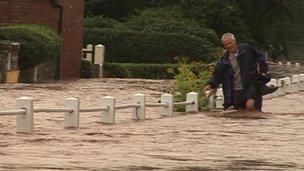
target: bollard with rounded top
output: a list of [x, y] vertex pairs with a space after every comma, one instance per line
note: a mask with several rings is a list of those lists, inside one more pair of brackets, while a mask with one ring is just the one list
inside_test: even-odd
[[291, 92], [291, 78], [289, 77], [284, 77], [284, 81], [286, 88], [286, 94], [290, 94]]
[[65, 107], [69, 108], [74, 111], [71, 112], [68, 112], [64, 114], [64, 127], [79, 127], [79, 99], [75, 98], [67, 98], [65, 101]]
[[161, 97], [161, 103], [165, 103], [169, 105], [167, 106], [165, 106], [161, 107], [160, 112], [162, 116], [173, 116], [173, 96], [170, 94], [162, 94]]
[[299, 92], [299, 76], [297, 75], [292, 75], [291, 84], [291, 91], [292, 93], [296, 93]]
[[282, 62], [278, 62], [279, 67], [280, 66], [283, 66], [283, 63]]
[[106, 123], [114, 124], [115, 122], [115, 102], [116, 104], [115, 98], [110, 96], [105, 96], [107, 97], [103, 97], [101, 101], [101, 105], [102, 107], [107, 106], [108, 108], [109, 109], [105, 111], [101, 111], [101, 122]]
[[278, 87], [279, 87], [277, 91], [278, 91], [278, 96], [284, 96], [286, 94], [286, 90], [285, 79], [284, 78], [280, 78], [279, 80], [278, 78]]
[[133, 110], [133, 119], [140, 120], [144, 120], [145, 118], [146, 101], [146, 96], [143, 94], [134, 94], [133, 97], [133, 101], [141, 106], [137, 108], [134, 108]]
[[103, 77], [103, 69], [104, 61], [105, 47], [103, 45], [99, 44], [95, 46], [94, 59], [94, 64], [99, 64], [99, 76], [100, 78]]
[[286, 64], [287, 67], [291, 67], [291, 62], [288, 61]]
[[198, 93], [194, 92], [189, 92], [191, 93], [187, 93], [186, 97], [186, 101], [193, 101], [194, 103], [195, 104], [187, 105], [186, 106], [186, 112], [198, 112]]
[[295, 67], [299, 67], [300, 65], [301, 64], [297, 62], [296, 64], [295, 62]]
[[223, 108], [224, 99], [223, 96], [223, 92], [222, 88], [218, 88], [220, 89], [217, 89], [216, 93], [215, 106], [215, 107], [219, 109], [219, 108]]
[[[276, 82], [278, 82], [277, 79], [271, 79], [270, 82], [270, 84], [276, 87], [278, 83]], [[278, 97], [278, 91], [276, 91], [272, 93], [271, 96], [274, 98]]]
[[95, 46], [94, 60], [94, 64], [103, 64], [104, 62], [105, 47], [103, 45], [99, 44]]
[[299, 91], [304, 91], [304, 74], [299, 74]]
[[29, 97], [20, 97], [22, 98], [18, 98], [16, 103], [18, 109], [25, 109], [26, 114], [18, 114], [17, 117], [17, 132], [20, 133], [32, 133], [33, 131], [33, 122], [34, 118], [33, 113], [34, 115], [33, 107], [34, 109], [33, 105], [34, 99]]

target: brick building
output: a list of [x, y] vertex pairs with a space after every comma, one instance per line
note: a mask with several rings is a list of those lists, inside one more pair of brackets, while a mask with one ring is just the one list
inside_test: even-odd
[[55, 31], [59, 33], [62, 39], [62, 46], [61, 50], [59, 64], [60, 62], [60, 78], [64, 79], [67, 78], [76, 78], [80, 77], [80, 72], [81, 52], [82, 48], [83, 26], [84, 0], [0, 0], [0, 25], [15, 24], [33, 23], [46, 25], [50, 27]]

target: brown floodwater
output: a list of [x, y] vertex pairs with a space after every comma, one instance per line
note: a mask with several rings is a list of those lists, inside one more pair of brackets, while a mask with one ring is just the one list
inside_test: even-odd
[[[63, 129], [63, 113], [34, 113], [34, 134], [16, 134], [16, 116], [0, 116], [0, 170], [30, 171], [35, 170], [43, 171], [64, 170], [78, 171], [83, 170], [170, 170], [174, 171], [191, 170], [197, 171], [204, 170], [304, 170], [304, 93], [299, 93], [273, 99], [265, 99], [262, 113], [233, 113], [219, 111], [198, 113], [188, 113], [175, 112], [173, 117], [161, 117], [158, 108], [148, 108], [146, 114], [147, 119], [143, 121], [132, 120], [132, 109], [117, 110], [116, 125], [101, 124], [99, 113], [80, 113], [80, 127], [76, 129]], [[58, 82], [46, 84], [30, 84], [0, 85], [0, 109], [14, 109], [16, 97], [27, 96], [36, 98], [35, 107], [60, 107], [64, 105], [64, 99], [71, 97], [80, 98], [80, 107], [98, 107], [101, 97], [109, 95], [117, 98], [117, 104], [125, 104], [131, 102], [132, 94], [143, 93], [147, 95], [147, 102], [157, 102], [163, 92], [172, 88], [172, 81], [164, 80], [158, 80], [90, 79], [71, 82]]]

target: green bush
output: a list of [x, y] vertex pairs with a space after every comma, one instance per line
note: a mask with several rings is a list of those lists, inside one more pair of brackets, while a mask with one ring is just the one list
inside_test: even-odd
[[54, 31], [47, 27], [38, 25], [27, 24], [25, 25], [20, 25], [0, 27], [0, 39], [9, 40], [13, 42], [20, 42], [21, 46], [19, 54], [19, 66], [21, 70], [25, 70], [36, 66], [50, 59], [58, 57], [60, 49], [60, 39], [58, 35]]
[[185, 17], [183, 12], [177, 7], [167, 7], [163, 8], [150, 8], [143, 11], [138, 15], [133, 16], [125, 22], [125, 26], [130, 29], [134, 31], [154, 32], [175, 33], [182, 33], [201, 38], [201, 39], [206, 40], [214, 46], [219, 46], [220, 44], [219, 39], [215, 32], [211, 29], [201, 26], [197, 21]]
[[102, 16], [92, 16], [94, 17], [89, 17], [85, 18], [84, 26], [87, 28], [124, 28], [123, 22], [122, 24], [121, 22], [108, 18], [106, 18]]
[[0, 83], [2, 83], [6, 82], [7, 65], [8, 60], [7, 55], [8, 57], [8, 51], [4, 50], [1, 50], [0, 48]]
[[104, 68], [106, 77], [123, 78], [136, 78], [157, 79], [169, 79], [173, 78], [173, 74], [168, 72], [169, 69], [176, 69], [178, 66], [175, 64], [148, 64], [122, 63], [106, 63]]
[[[201, 62], [188, 63], [188, 61], [184, 58], [183, 58], [179, 61], [179, 65], [177, 69], [177, 72], [172, 70], [171, 71], [174, 75], [175, 82], [174, 89], [172, 93], [174, 96], [174, 101], [180, 102], [182, 101], [186, 101], [186, 94], [190, 92], [197, 92], [198, 94], [198, 104], [201, 111], [203, 111], [207, 109], [207, 105], [208, 103], [205, 97], [202, 93], [202, 87], [204, 87], [207, 83], [207, 82], [210, 78], [213, 68]], [[184, 107], [176, 107], [176, 110], [180, 111], [184, 111]]]
[[81, 78], [91, 78], [92, 76], [92, 71], [93, 73], [92, 69], [93, 69], [91, 62], [90, 62], [86, 60], [82, 60], [81, 63], [81, 70], [80, 68], [81, 72]]
[[101, 44], [105, 45], [106, 49], [106, 62], [127, 63], [175, 63], [176, 61], [173, 57], [180, 56], [188, 56], [190, 61], [207, 61], [211, 59], [207, 57], [212, 53], [213, 49], [209, 46], [210, 42], [206, 40], [187, 34], [181, 33], [162, 33], [154, 32], [150, 33], [131, 31], [120, 31], [112, 29], [86, 29], [84, 35], [84, 44]]

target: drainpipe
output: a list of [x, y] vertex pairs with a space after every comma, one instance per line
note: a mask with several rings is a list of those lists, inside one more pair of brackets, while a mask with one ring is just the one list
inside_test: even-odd
[[59, 8], [59, 17], [58, 30], [58, 34], [61, 35], [62, 27], [63, 12], [63, 8], [62, 5], [59, 4], [58, 0], [52, 0], [52, 3], [54, 6]]
[[[58, 33], [61, 38], [62, 27], [63, 17], [63, 8], [61, 4], [60, 6], [59, 0], [52, 0], [52, 5], [58, 8], [59, 8], [59, 16], [58, 29]], [[57, 73], [55, 74], [55, 78], [59, 79], [60, 77], [60, 56], [59, 54], [57, 58], [58, 62], [57, 69]]]

